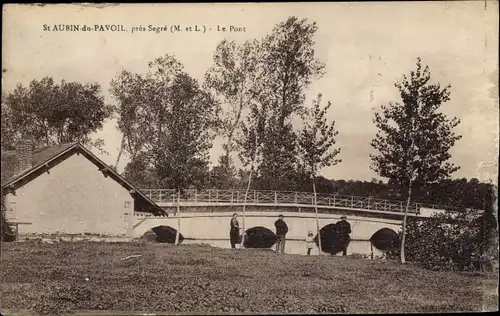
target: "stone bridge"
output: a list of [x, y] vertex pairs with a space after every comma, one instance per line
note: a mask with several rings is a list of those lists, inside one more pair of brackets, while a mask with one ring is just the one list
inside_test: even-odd
[[[348, 254], [358, 253], [368, 255], [381, 255], [385, 250], [375, 238], [382, 229], [386, 233], [392, 231], [394, 235], [400, 230], [406, 204], [402, 201], [375, 199], [367, 197], [348, 196], [335, 194], [316, 194], [316, 204], [314, 194], [303, 192], [259, 191], [253, 190], [245, 197], [245, 190], [188, 190], [179, 197], [180, 212], [176, 215], [177, 196], [174, 190], [145, 189], [141, 191], [166, 210], [169, 216], [155, 217], [135, 212], [133, 234], [135, 238], [139, 237], [154, 227], [167, 226], [177, 229], [179, 221], [180, 231], [184, 238], [183, 243], [203, 243], [225, 248], [229, 247], [229, 224], [232, 214], [236, 212], [240, 215], [239, 222], [242, 227], [244, 222], [245, 230], [255, 227], [264, 227], [275, 233], [274, 222], [280, 213], [284, 216], [289, 228], [285, 252], [303, 255], [306, 251], [304, 240], [309, 230], [316, 234], [316, 225], [315, 204], [317, 205], [320, 228], [338, 221], [342, 215], [346, 215], [352, 230], [350, 243], [348, 247]], [[409, 217], [428, 217], [437, 212], [443, 212], [443, 207], [428, 204], [412, 203], [409, 208]], [[243, 215], [243, 204], [246, 204], [246, 211]], [[312, 251], [318, 253], [318, 248]]]

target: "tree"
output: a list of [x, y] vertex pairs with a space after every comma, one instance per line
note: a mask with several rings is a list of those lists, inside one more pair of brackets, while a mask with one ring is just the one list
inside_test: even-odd
[[298, 141], [304, 169], [309, 173], [312, 180], [316, 218], [318, 242], [320, 254], [322, 253], [320, 230], [317, 205], [316, 182], [316, 176], [319, 170], [325, 167], [331, 166], [341, 162], [341, 160], [336, 158], [340, 152], [340, 148], [334, 148], [336, 142], [335, 138], [338, 134], [335, 128], [335, 120], [329, 124], [327, 120], [327, 112], [331, 105], [330, 101], [323, 109], [321, 105], [322, 94], [319, 94], [313, 104], [313, 108], [308, 110], [303, 117], [303, 128], [300, 134]]
[[316, 59], [314, 48], [314, 36], [318, 28], [315, 23], [310, 23], [305, 19], [299, 19], [295, 17], [290, 17], [285, 22], [281, 22], [273, 28], [272, 32], [263, 39], [260, 46], [261, 53], [260, 57], [261, 65], [259, 76], [262, 82], [260, 86], [258, 102], [266, 103], [270, 108], [266, 119], [262, 147], [262, 161], [259, 167], [260, 182], [268, 189], [279, 189], [288, 179], [293, 178], [293, 172], [297, 166], [297, 151], [296, 136], [293, 130], [291, 122], [295, 115], [301, 112], [305, 98], [305, 93], [313, 79], [320, 78], [323, 74], [324, 64]]
[[161, 188], [161, 184], [158, 181], [150, 160], [148, 156], [144, 153], [140, 153], [133, 158], [126, 166], [124, 170], [123, 175], [127, 180], [139, 188], [157, 189]]
[[231, 157], [226, 154], [219, 157], [219, 161], [217, 166], [214, 166], [210, 172], [210, 186], [215, 189], [234, 189], [237, 185], [236, 174], [236, 170], [232, 162]]
[[387, 178], [400, 186], [402, 195], [406, 197], [406, 208], [403, 220], [403, 228], [401, 246], [401, 262], [405, 264], [405, 255], [404, 251], [407, 214], [412, 196], [417, 188], [446, 179], [459, 168], [447, 161], [450, 157], [449, 151], [461, 136], [455, 135], [452, 130], [461, 122], [456, 118], [448, 120], [445, 115], [439, 112], [440, 106], [449, 100], [450, 92], [450, 86], [443, 88], [438, 84], [430, 84], [431, 74], [428, 65], [423, 69], [420, 57], [417, 62], [416, 70], [411, 70], [409, 79], [405, 74], [402, 81], [395, 84], [400, 93], [402, 103], [391, 103], [387, 106], [382, 105], [382, 113], [375, 113], [374, 122], [379, 130], [371, 143], [372, 147], [378, 152], [370, 155], [372, 162], [371, 168], [381, 176]]
[[[177, 190], [177, 210], [178, 226], [180, 226], [179, 213], [180, 209], [179, 200], [184, 191], [192, 187], [201, 187], [208, 174], [208, 156], [218, 123], [218, 104], [210, 93], [201, 88], [197, 81], [183, 71], [183, 67], [174, 56], [166, 55], [155, 59], [148, 64], [149, 71], [145, 75], [125, 73], [118, 75], [113, 84], [120, 103], [120, 123], [119, 127], [124, 133], [124, 137], [133, 145], [127, 147], [133, 156], [146, 155], [158, 183], [164, 187]], [[177, 245], [179, 235], [175, 237]]]
[[30, 139], [34, 144], [45, 146], [73, 142], [79, 142], [102, 149], [103, 139], [92, 140], [91, 135], [102, 128], [104, 120], [112, 116], [112, 107], [105, 104], [100, 85], [96, 83], [83, 84], [78, 82], [67, 82], [63, 80], [57, 85], [51, 77], [45, 77], [39, 81], [34, 79], [27, 88], [20, 84], [12, 92], [8, 93], [2, 105], [2, 146], [12, 147], [11, 142], [16, 142], [22, 139]]
[[[116, 162], [114, 167], [117, 169], [121, 157], [124, 152], [128, 153], [133, 162], [144, 146], [144, 139], [146, 135], [142, 132], [141, 128], [147, 122], [144, 122], [145, 116], [139, 113], [143, 109], [141, 106], [142, 98], [138, 98], [142, 92], [141, 90], [145, 83], [144, 79], [139, 74], [134, 74], [126, 70], [122, 70], [110, 83], [110, 95], [118, 102], [114, 109], [117, 115], [118, 122], [118, 129], [122, 134], [122, 140]], [[181, 65], [175, 64], [176, 71], [180, 71]]]
[[224, 40], [219, 43], [213, 57], [214, 62], [212, 66], [205, 75], [205, 81], [204, 86], [214, 92], [226, 110], [222, 115], [221, 129], [222, 135], [226, 138], [226, 142], [223, 146], [226, 154], [225, 163], [231, 162], [230, 153], [235, 149], [233, 141], [234, 136], [240, 126], [241, 119], [245, 110], [252, 101], [254, 97], [254, 92], [255, 76], [258, 65], [257, 59], [258, 45], [257, 41], [252, 42], [248, 41], [242, 45], [238, 45], [233, 41]]
[[262, 150], [263, 139], [265, 135], [264, 131], [266, 127], [266, 119], [268, 108], [266, 103], [254, 103], [250, 105], [250, 113], [247, 117], [245, 122], [241, 122], [240, 134], [237, 139], [237, 143], [240, 149], [239, 153], [239, 157], [245, 167], [250, 166], [250, 170], [247, 176], [247, 182], [244, 199], [243, 208], [243, 212], [242, 229], [243, 231], [241, 244], [244, 245], [245, 235], [245, 220], [246, 206], [248, 195], [252, 182], [252, 178], [254, 174], [256, 167], [260, 162], [260, 157]]
[[1, 123], [1, 150], [11, 150], [15, 149], [15, 141], [16, 133], [12, 125], [12, 119], [10, 119], [13, 115], [10, 107], [5, 102], [6, 95], [2, 90], [1, 107], [2, 118]]

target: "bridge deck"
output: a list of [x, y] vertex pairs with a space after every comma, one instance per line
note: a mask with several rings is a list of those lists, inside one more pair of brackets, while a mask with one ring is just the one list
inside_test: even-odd
[[[305, 192], [265, 191], [251, 190], [245, 197], [245, 190], [217, 190], [186, 190], [180, 199], [180, 205], [185, 206], [219, 206], [250, 205], [277, 207], [289, 207], [312, 208], [315, 206], [315, 197], [313, 193]], [[402, 201], [378, 199], [367, 197], [352, 196], [333, 194], [316, 194], [316, 204], [319, 208], [326, 209], [350, 209], [360, 211], [398, 213], [404, 212], [406, 208], [406, 203]], [[143, 189], [142, 192], [161, 207], [170, 207], [175, 205], [177, 198], [176, 190], [166, 189]], [[409, 209], [409, 213], [416, 215], [420, 213], [422, 209], [442, 210], [444, 208], [437, 205], [417, 203], [411, 203]]]

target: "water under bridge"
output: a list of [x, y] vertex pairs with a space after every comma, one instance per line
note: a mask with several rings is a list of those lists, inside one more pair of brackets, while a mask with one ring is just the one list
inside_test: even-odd
[[[235, 211], [241, 216], [244, 203], [246, 206], [245, 219], [245, 230], [252, 228], [267, 229], [268, 235], [275, 231], [274, 222], [279, 214], [284, 215], [288, 228], [286, 252], [300, 254], [305, 252], [304, 239], [308, 231], [317, 232], [316, 224], [315, 205], [318, 209], [319, 226], [321, 228], [339, 221], [342, 215], [347, 215], [352, 230], [348, 253], [381, 254], [385, 249], [374, 248], [374, 236], [379, 236], [381, 231], [392, 233], [394, 238], [400, 229], [407, 202], [396, 200], [391, 200], [335, 194], [316, 194], [316, 199], [312, 192], [297, 192], [250, 190], [246, 196], [245, 190], [219, 190], [215, 189], [199, 190], [185, 190], [179, 199], [180, 211], [176, 217], [177, 195], [176, 190], [162, 189], [143, 189], [142, 192], [164, 209], [170, 216], [151, 216], [139, 213], [134, 215], [133, 237], [139, 237], [152, 228], [160, 226], [179, 227], [185, 243], [203, 243], [221, 247], [229, 247], [229, 221]], [[443, 212], [444, 207], [436, 205], [419, 203], [410, 203], [407, 214], [412, 217], [428, 217], [438, 212]], [[240, 227], [244, 218], [240, 217]]]

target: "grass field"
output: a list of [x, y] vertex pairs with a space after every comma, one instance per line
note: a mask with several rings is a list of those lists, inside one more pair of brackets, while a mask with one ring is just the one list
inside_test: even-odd
[[[432, 312], [483, 311], [497, 309], [497, 273], [459, 273], [427, 271], [411, 265], [402, 266], [393, 262], [343, 257], [280, 255], [268, 250], [238, 249], [220, 249], [202, 245], [185, 245], [177, 246], [162, 244], [130, 243], [67, 242], [53, 244], [23, 242], [2, 244], [0, 272], [1, 281], [0, 298], [0, 310], [5, 314], [12, 310], [20, 310], [20, 315], [61, 314], [71, 311], [96, 310], [133, 311], [175, 313], [359, 313]], [[142, 256], [121, 260], [132, 255]]]

